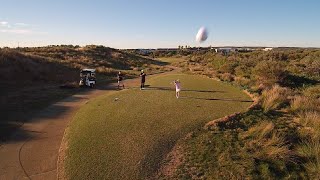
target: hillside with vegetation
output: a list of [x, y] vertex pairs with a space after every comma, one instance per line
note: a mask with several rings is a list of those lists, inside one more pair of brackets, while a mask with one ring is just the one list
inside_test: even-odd
[[[210, 120], [240, 111], [244, 111], [252, 102], [250, 98], [238, 88], [233, 86], [195, 75], [189, 75], [178, 73], [176, 71], [148, 77], [148, 86], [144, 91], [137, 88], [131, 88], [127, 90], [106, 94], [96, 98], [85, 105], [77, 112], [70, 123], [65, 136], [68, 144], [66, 150], [64, 167], [67, 179], [103, 179], [122, 180], [151, 179], [157, 171], [161, 161], [172, 148], [178, 139], [182, 138], [189, 132], [201, 127]], [[174, 79], [179, 79], [183, 84], [183, 91], [180, 98], [176, 98], [174, 90], [171, 83]], [[229, 107], [221, 110], [220, 107]]]
[[210, 179], [218, 176], [225, 179], [320, 179], [320, 155], [319, 151], [320, 141], [320, 50], [314, 49], [276, 49], [268, 52], [258, 51], [243, 53], [231, 53], [227, 55], [205, 51], [196, 51], [186, 57], [188, 61], [176, 63], [187, 73], [204, 75], [242, 88], [250, 92], [257, 100], [257, 104], [244, 113], [239, 113], [229, 117], [213, 121], [204, 128], [193, 132], [176, 144], [176, 146], [164, 161], [158, 176], [161, 179]]
[[80, 91], [78, 87], [79, 77], [80, 70], [84, 68], [95, 68], [97, 71], [97, 88], [107, 85], [108, 82], [115, 81], [116, 73], [120, 70], [125, 74], [127, 78], [137, 77], [141, 69], [144, 69], [148, 74], [161, 72], [170, 70], [171, 69], [163, 66], [165, 63], [123, 52], [108, 47], [91, 45], [82, 47], [76, 46], [65, 46], [60, 46], [37, 47], [31, 48], [19, 48], [15, 49], [5, 48], [0, 49], [0, 91], [1, 95], [0, 99], [1, 119], [0, 139], [4, 138], [8, 131], [20, 125], [32, 113], [47, 106], [53, 102]]

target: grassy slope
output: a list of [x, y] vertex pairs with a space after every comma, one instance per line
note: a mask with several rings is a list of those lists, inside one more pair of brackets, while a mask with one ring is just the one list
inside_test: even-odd
[[0, 94], [0, 107], [1, 111], [0, 128], [0, 141], [5, 140], [11, 132], [15, 129], [35, 111], [41, 109], [58, 100], [61, 98], [68, 96], [78, 91], [75, 89], [63, 89], [59, 88], [59, 85], [64, 83], [76, 80], [79, 73], [78, 70], [59, 64], [53, 60], [49, 60], [45, 58], [26, 55], [17, 51], [8, 49], [2, 49], [0, 52], [0, 71], [2, 72], [0, 75]]
[[[60, 85], [67, 84], [72, 84], [77, 85], [79, 78], [79, 70], [82, 68], [96, 68], [97, 72], [98, 86], [106, 84], [114, 78], [118, 69], [125, 70], [126, 78], [139, 74], [139, 68], [144, 68], [148, 67], [147, 74], [168, 70], [164, 65], [165, 63], [137, 56], [119, 51], [115, 49], [104, 47], [89, 46], [83, 48], [57, 47], [26, 48], [14, 49], [0, 49], [0, 94], [0, 106], [2, 118], [0, 120], [0, 141], [6, 139], [11, 132], [35, 112], [46, 107], [52, 103], [78, 92], [79, 88], [69, 89], [65, 89], [59, 88]], [[132, 68], [138, 68], [135, 70]]]
[[59, 47], [51, 47], [31, 48], [23, 49], [22, 51], [29, 54], [50, 58], [57, 59], [61, 63], [66, 65], [77, 69], [84, 68], [96, 68], [98, 73], [107, 75], [114, 74], [115, 71], [120, 70], [127, 70], [129, 74], [134, 72], [129, 71], [135, 68], [142, 68], [150, 70], [154, 70], [160, 67], [158, 65], [163, 65], [167, 63], [162, 63], [158, 61], [153, 60], [149, 58], [136, 55], [128, 53], [115, 49], [107, 47], [99, 46], [86, 46], [81, 48]]
[[175, 62], [179, 62], [186, 61], [186, 57], [160, 57], [156, 59], [159, 60], [163, 62], [174, 63]]
[[[231, 127], [223, 124], [221, 129], [206, 130], [204, 129], [194, 132], [192, 136], [179, 142], [177, 146], [184, 162], [177, 165], [177, 170], [170, 174], [168, 173], [171, 177], [161, 174], [163, 179], [267, 179], [319, 179], [319, 156], [312, 153], [306, 155], [296, 150], [302, 147], [307, 149], [318, 148], [318, 144], [313, 141], [308, 140], [306, 144], [298, 145], [305, 140], [305, 132], [312, 135], [317, 134], [317, 124], [312, 127], [304, 127], [297, 123], [301, 117], [296, 117], [293, 121], [293, 116], [298, 116], [287, 109], [264, 113], [262, 108], [254, 111], [249, 111], [241, 115], [238, 123], [234, 123], [234, 120], [230, 121]], [[310, 96], [314, 99], [318, 97], [319, 88], [316, 85], [319, 81], [319, 51], [304, 49], [299, 50], [244, 53], [239, 53], [228, 56], [223, 56], [219, 54], [209, 54], [191, 56], [189, 62], [181, 63], [180, 66], [188, 70], [193, 70], [193, 73], [209, 75], [211, 77], [217, 76], [224, 79], [221, 73], [231, 73], [239, 77], [246, 75], [246, 80], [242, 77], [241, 81], [235, 80], [233, 83], [247, 88], [255, 85], [256, 75], [264, 77], [266, 82], [270, 81], [269, 84], [273, 85], [275, 79], [280, 82], [292, 91], [289, 98], [294, 94]], [[258, 141], [253, 138], [242, 139], [242, 136], [259, 121], [273, 122], [274, 126], [273, 133], [276, 133], [281, 142], [281, 137], [285, 139], [284, 147], [279, 143], [267, 143], [273, 140], [270, 134], [265, 138], [268, 140]], [[305, 100], [300, 102], [298, 100], [295, 104], [314, 114], [313, 119], [318, 118], [313, 111], [317, 105], [316, 101]], [[282, 82], [276, 74], [285, 70], [290, 74]], [[275, 63], [271, 66], [262, 66], [256, 68], [257, 64], [263, 61], [267, 64], [272, 59]], [[279, 100], [285, 102], [277, 110], [284, 107], [288, 107], [290, 99]], [[277, 69], [275, 65], [283, 63], [287, 63], [282, 67]], [[287, 146], [290, 152], [280, 150]], [[276, 93], [271, 93], [268, 97], [275, 97]], [[308, 104], [314, 104], [312, 108], [306, 108]], [[285, 154], [290, 158], [278, 158]], [[257, 92], [257, 88], [251, 87], [253, 92]], [[275, 102], [280, 101], [275, 98]], [[309, 152], [315, 152], [313, 149]], [[167, 162], [172, 159], [166, 159]]]
[[[229, 122], [223, 123], [219, 123], [216, 128], [202, 129], [198, 131], [194, 131], [192, 135], [185, 139], [179, 141], [177, 144], [180, 148], [179, 152], [182, 157], [181, 163], [172, 170], [172, 174], [168, 175], [160, 174], [161, 179], [308, 179], [301, 164], [292, 161], [285, 160], [276, 155], [277, 153], [282, 154], [276, 147], [280, 146], [280, 142], [274, 142], [276, 144], [270, 145], [266, 145], [273, 142], [261, 139], [257, 142], [254, 142], [254, 138], [243, 138], [244, 134], [254, 125], [262, 121], [273, 122], [275, 126], [274, 129], [278, 134], [285, 135], [289, 137], [296, 137], [295, 128], [290, 126], [289, 123], [277, 115], [264, 114], [261, 110], [251, 110], [246, 112]], [[264, 157], [257, 157], [257, 153], [263, 156]], [[171, 161], [171, 159], [167, 159], [165, 162]], [[275, 153], [273, 157], [269, 154]]]
[[[148, 81], [151, 87], [166, 87], [170, 86], [169, 82], [175, 79], [179, 78], [182, 83], [183, 89], [189, 91], [181, 91], [182, 98], [177, 100], [174, 91], [166, 90], [153, 89], [142, 91], [135, 89], [125, 90], [101, 97], [90, 102], [78, 111], [73, 120], [70, 126], [70, 131], [68, 136], [69, 142], [69, 147], [66, 159], [66, 165], [67, 175], [72, 179], [143, 179], [152, 175], [159, 167], [160, 162], [171, 149], [177, 140], [196, 128], [200, 128], [207, 122], [213, 119], [238, 111], [242, 111], [252, 103], [248, 102], [242, 102], [237, 100], [250, 100], [250, 98], [236, 88], [232, 86], [201, 77], [188, 75], [163, 75]], [[222, 99], [220, 100], [204, 100], [206, 99]], [[118, 101], [113, 100], [117, 97]]]

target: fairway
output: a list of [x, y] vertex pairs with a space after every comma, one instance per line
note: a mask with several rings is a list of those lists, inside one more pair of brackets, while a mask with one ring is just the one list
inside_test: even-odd
[[[187, 133], [202, 127], [208, 121], [236, 112], [245, 110], [251, 103], [251, 99], [239, 89], [230, 85], [210, 79], [192, 75], [176, 74], [168, 74], [158, 76], [147, 80], [147, 89], [142, 91], [137, 88], [132, 88], [107, 94], [90, 101], [77, 112], [71, 123], [67, 134], [68, 142], [68, 147], [65, 164], [66, 172], [69, 179], [144, 179], [152, 177], [157, 170], [161, 161], [174, 145], [178, 139], [184, 137]], [[180, 79], [182, 87], [181, 98], [176, 100], [174, 88], [170, 82], [176, 79]]]
[[186, 61], [187, 57], [160, 57], [156, 59], [163, 62], [171, 63], [178, 62]]

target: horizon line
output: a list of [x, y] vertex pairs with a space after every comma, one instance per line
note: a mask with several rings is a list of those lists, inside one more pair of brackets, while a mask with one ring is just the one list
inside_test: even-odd
[[[178, 47], [159, 47], [153, 48], [155, 47], [149, 47], [127, 48], [117, 48], [99, 44], [88, 44], [84, 45], [72, 44], [49, 44], [51, 45], [35, 46], [0, 46], [0, 48], [10, 48], [14, 49], [19, 48], [38, 48], [42, 47], [59, 46], [77, 46], [81, 47], [92, 46], [101, 46], [116, 49], [178, 49]], [[320, 48], [320, 47], [314, 46], [260, 46], [256, 45], [256, 46], [245, 45], [241, 46], [231, 45], [211, 46], [213, 45], [203, 46], [192, 46], [186, 45], [190, 48], [207, 48], [211, 47], [213, 48], [222, 47], [226, 47], [233, 48], [231, 47], [248, 48], [301, 48], [312, 49], [316, 49]], [[185, 45], [182, 46], [185, 47]]]

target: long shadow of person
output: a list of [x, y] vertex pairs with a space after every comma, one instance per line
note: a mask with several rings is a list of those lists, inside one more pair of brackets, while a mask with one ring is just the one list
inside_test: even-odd
[[[188, 89], [184, 89], [180, 91], [190, 92], [194, 92], [207, 93], [223, 93], [226, 91], [221, 91], [205, 90], [196, 90]], [[149, 84], [148, 86], [148, 90], [161, 90], [174, 91], [175, 89], [171, 87], [151, 87]], [[147, 88], [147, 85], [146, 86]]]
[[191, 99], [205, 100], [212, 101], [227, 101], [242, 102], [255, 102], [252, 100], [243, 100], [227, 98], [205, 98], [195, 97], [183, 96], [180, 98]]

